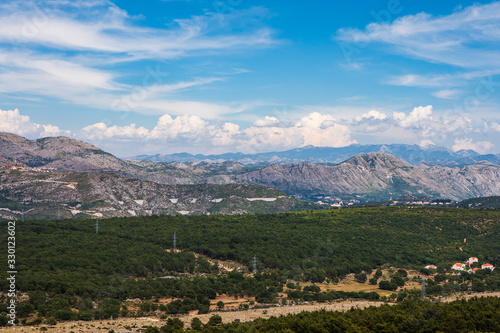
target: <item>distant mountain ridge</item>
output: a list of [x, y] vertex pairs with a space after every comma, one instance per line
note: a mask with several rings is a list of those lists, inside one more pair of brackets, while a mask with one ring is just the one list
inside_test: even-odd
[[210, 184], [186, 185], [165, 185], [114, 174], [94, 172], [46, 172], [36, 171], [0, 170], [0, 219], [20, 219], [23, 214], [27, 219], [62, 218], [101, 218], [149, 215], [180, 215], [264, 213], [319, 209], [319, 205], [295, 199], [276, 189], [260, 186], [233, 184], [218, 185]]
[[337, 164], [345, 161], [357, 155], [378, 152], [390, 154], [407, 162], [415, 165], [420, 164], [448, 166], [454, 166], [478, 163], [482, 161], [487, 161], [496, 164], [500, 164], [500, 154], [480, 154], [472, 150], [462, 150], [455, 152], [449, 151], [446, 147], [434, 146], [424, 147], [416, 145], [394, 144], [385, 145], [381, 144], [371, 145], [360, 145], [357, 144], [339, 148], [329, 147], [316, 147], [310, 146], [278, 152], [272, 152], [251, 154], [235, 153], [229, 153], [217, 155], [203, 155], [201, 154], [193, 155], [186, 153], [179, 153], [167, 155], [155, 154], [157, 155], [139, 155], [128, 159], [134, 160], [147, 160], [157, 162], [195, 162], [210, 161], [214, 162], [233, 161], [246, 165], [256, 165], [280, 163], [308, 163]]
[[235, 182], [245, 184], [258, 184], [273, 187], [299, 198], [315, 198], [330, 197], [345, 200], [375, 201], [380, 200], [387, 200], [409, 194], [457, 200], [475, 197], [500, 195], [500, 166], [489, 162], [482, 162], [461, 167], [450, 167], [419, 165], [413, 165], [391, 155], [383, 153], [370, 153], [362, 155], [358, 155], [338, 165], [320, 165], [311, 163], [289, 164], [275, 164], [262, 169], [233, 176]]
[[[471, 151], [450, 152], [443, 148], [424, 149], [418, 146], [392, 145], [351, 146], [342, 148], [303, 148], [283, 152], [282, 159], [295, 162], [300, 157], [319, 160], [323, 162], [273, 163], [269, 161], [278, 161], [280, 157], [267, 155], [268, 161], [257, 165], [243, 164], [245, 154], [225, 154], [226, 158], [238, 156], [240, 161], [161, 162], [141, 161], [124, 161], [87, 143], [64, 137], [29, 140], [7, 133], [0, 133], [0, 168], [3, 162], [17, 161], [29, 166], [53, 167], [57, 172], [93, 172], [98, 174], [109, 173], [130, 177], [126, 182], [136, 181], [149, 182], [165, 186], [190, 185], [193, 192], [203, 186], [213, 187], [219, 185], [258, 185], [278, 190], [295, 198], [329, 203], [341, 201], [373, 202], [394, 199], [406, 195], [425, 196], [435, 199], [450, 199], [458, 201], [475, 197], [500, 195], [500, 165], [487, 160], [459, 166], [457, 161], [474, 161], [487, 157], [494, 161], [497, 155], [480, 155]], [[106, 192], [109, 197], [124, 195], [129, 189], [116, 182], [107, 182], [115, 192]], [[358, 151], [383, 150], [383, 152], [372, 152], [356, 155], [343, 161], [327, 162]], [[37, 193], [32, 187], [30, 200], [41, 201], [46, 192]], [[248, 189], [243, 186], [237, 196], [247, 198]], [[249, 211], [237, 205], [232, 205], [233, 212]], [[405, 155], [409, 162], [386, 153], [390, 151], [397, 155]], [[181, 211], [196, 211], [195, 205]], [[162, 187], [157, 194], [168, 192], [167, 188]], [[101, 178], [92, 177], [94, 182], [99, 183]], [[444, 166], [429, 162], [452, 165]], [[189, 158], [188, 154], [179, 154], [184, 157]], [[103, 191], [104, 187], [94, 184]]]

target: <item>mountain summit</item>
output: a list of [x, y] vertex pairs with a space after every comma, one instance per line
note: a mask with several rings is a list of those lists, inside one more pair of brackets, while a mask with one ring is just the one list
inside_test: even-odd
[[59, 137], [50, 137], [34, 140], [29, 140], [17, 135], [10, 133], [0, 132], [0, 163], [17, 161], [31, 167], [50, 167], [66, 171], [74, 171], [78, 172], [89, 171], [96, 171], [117, 170], [127, 168], [127, 164], [123, 161], [91, 144], [81, 141], [63, 136]]

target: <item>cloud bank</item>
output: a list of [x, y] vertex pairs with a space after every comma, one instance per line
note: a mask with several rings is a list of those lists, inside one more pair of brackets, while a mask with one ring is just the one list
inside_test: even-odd
[[341, 147], [356, 143], [358, 135], [369, 135], [374, 143], [386, 139], [393, 143], [405, 138], [421, 141], [421, 145], [427, 146], [441, 142], [444, 138], [453, 143], [449, 145], [453, 150], [470, 149], [483, 153], [488, 152], [495, 147], [490, 141], [474, 141], [469, 135], [500, 131], [500, 126], [492, 121], [481, 129], [474, 127], [472, 120], [462, 115], [434, 116], [432, 105], [415, 107], [409, 112], [392, 112], [392, 114], [376, 110], [371, 110], [346, 120], [338, 120], [331, 114], [312, 112], [293, 121], [283, 121], [275, 116], [266, 116], [257, 119], [249, 126], [243, 129], [240, 125], [230, 122], [211, 121], [196, 115], [185, 114], [180, 116], [165, 114], [159, 117], [155, 125], [150, 127], [140, 126], [134, 123], [126, 126], [120, 126], [102, 122], [88, 125], [75, 132], [62, 130], [57, 126], [49, 124], [39, 124], [32, 122], [28, 116], [20, 114], [18, 110], [0, 111], [0, 131], [11, 132], [31, 138], [65, 135], [89, 142], [104, 148], [110, 147], [136, 153], [165, 153], [185, 151], [200, 153], [238, 151], [249, 153], [289, 149], [311, 145], [319, 147]]

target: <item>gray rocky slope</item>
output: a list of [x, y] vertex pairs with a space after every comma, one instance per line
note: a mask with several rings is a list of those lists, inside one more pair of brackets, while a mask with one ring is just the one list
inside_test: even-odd
[[38, 166], [53, 167], [60, 171], [95, 171], [119, 174], [160, 184], [178, 185], [215, 184], [221, 185], [232, 184], [262, 185], [277, 189], [298, 198], [316, 199], [321, 197], [330, 196], [341, 199], [357, 199], [361, 201], [386, 200], [408, 194], [459, 200], [476, 197], [500, 195], [500, 165], [485, 161], [463, 166], [414, 165], [386, 153], [381, 152], [358, 155], [336, 165], [329, 165], [309, 163], [287, 163], [259, 166], [247, 166], [231, 160], [219, 163], [203, 162], [176, 162], [124, 161], [87, 143], [65, 137], [40, 139], [31, 141], [10, 133], [0, 133], [0, 163], [16, 160], [30, 166]]
[[[329, 195], [338, 197], [342, 199], [385, 200], [408, 194], [429, 196], [435, 198], [446, 198], [456, 200], [461, 200], [474, 197], [500, 195], [500, 166], [487, 162], [483, 162], [461, 167], [448, 167], [420, 165], [412, 165], [390, 155], [382, 153], [371, 153], [357, 156], [335, 166], [318, 165], [309, 163], [293, 164], [277, 164], [255, 171], [239, 174], [224, 180], [247, 184], [258, 184], [273, 187], [293, 195], [304, 197], [309, 197]], [[222, 183], [220, 177], [214, 177], [214, 183]]]

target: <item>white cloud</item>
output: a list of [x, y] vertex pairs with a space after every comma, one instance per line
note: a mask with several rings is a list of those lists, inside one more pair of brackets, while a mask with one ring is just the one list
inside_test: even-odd
[[14, 133], [22, 136], [33, 137], [43, 137], [65, 135], [69, 135], [70, 132], [61, 130], [56, 126], [48, 124], [44, 125], [35, 123], [31, 121], [29, 116], [21, 115], [18, 109], [13, 110], [0, 110], [0, 131]]
[[432, 107], [433, 106], [429, 105], [425, 107], [422, 106], [416, 107], [407, 115], [401, 112], [394, 112], [393, 117], [397, 122], [399, 126], [406, 128], [409, 127], [421, 127], [425, 126], [428, 122], [432, 120], [431, 113], [432, 115]]
[[81, 129], [80, 136], [86, 139], [96, 140], [109, 139], [136, 139], [140, 138], [144, 139], [148, 136], [149, 132], [146, 128], [142, 127], [136, 128], [136, 124], [132, 124], [128, 126], [113, 126], [109, 127], [104, 123], [97, 123], [92, 125], [87, 126]]
[[257, 127], [267, 127], [279, 124], [280, 121], [275, 117], [267, 116], [264, 117], [266, 118], [256, 120], [253, 125]]
[[93, 124], [82, 129], [78, 135], [79, 138], [89, 140], [134, 140], [138, 142], [155, 143], [182, 144], [189, 143], [210, 149], [217, 147], [228, 147], [232, 149], [236, 148], [241, 151], [266, 151], [277, 149], [293, 148], [308, 145], [341, 147], [357, 142], [350, 138], [350, 131], [347, 126], [337, 124], [332, 116], [313, 112], [294, 123], [285, 127], [279, 127], [283, 124], [277, 118], [268, 116], [255, 122], [257, 124], [245, 129], [240, 129], [239, 125], [229, 122], [221, 123], [217, 122], [213, 123], [196, 116], [187, 114], [182, 116], [173, 117], [167, 113], [160, 117], [155, 127], [150, 130], [143, 127], [137, 128], [135, 124], [121, 127], [115, 126], [108, 127], [103, 123]]
[[500, 55], [499, 43], [500, 37], [500, 2], [495, 2], [487, 4], [476, 4], [448, 15], [437, 17], [424, 13], [397, 18], [393, 23], [374, 23], [367, 25], [364, 31], [353, 29], [340, 29], [337, 35], [338, 39], [351, 42], [378, 42], [393, 45], [396, 51], [404, 54], [433, 62], [443, 63], [465, 68], [499, 68], [498, 59]]
[[424, 139], [420, 141], [419, 145], [422, 147], [426, 148], [432, 146], [434, 146], [435, 145], [433, 141], [428, 139]]
[[363, 121], [370, 121], [383, 120], [387, 119], [387, 115], [384, 113], [380, 112], [376, 110], [370, 110], [369, 112], [365, 113], [360, 116], [356, 116], [352, 119], [355, 123], [359, 123]]
[[460, 93], [460, 91], [459, 90], [451, 89], [447, 89], [445, 90], [441, 90], [434, 93], [433, 92], [433, 96], [443, 99], [455, 99]]
[[[486, 4], [475, 4], [465, 8], [461, 8], [448, 15], [435, 16], [425, 13], [421, 13], [400, 17], [391, 22], [378, 22], [369, 24], [363, 29], [342, 28], [337, 31], [336, 39], [345, 42], [361, 47], [366, 47], [370, 42], [384, 44], [384, 51], [422, 60], [432, 63], [446, 64], [455, 67], [454, 71], [449, 73], [433, 75], [407, 74], [391, 78], [388, 82], [395, 85], [429, 87], [452, 87], [464, 85], [467, 81], [472, 79], [500, 73], [500, 11], [500, 2], [496, 1]], [[443, 91], [436, 97], [443, 98], [451, 98]]]
[[489, 124], [489, 128], [490, 128], [496, 131], [500, 132], [500, 124], [498, 123], [492, 122]]
[[464, 138], [462, 139], [455, 139], [455, 143], [452, 147], [453, 152], [454, 151], [465, 150], [473, 150], [479, 153], [484, 154], [488, 153], [494, 146], [491, 142], [487, 141], [479, 141], [475, 142], [470, 138]]
[[420, 136], [424, 138], [435, 137], [444, 137], [448, 134], [453, 133], [466, 133], [472, 131], [472, 119], [459, 115], [452, 115], [449, 117], [433, 117], [433, 105], [415, 107], [408, 115], [402, 112], [393, 112], [393, 118], [396, 125], [403, 128], [418, 131]]
[[[124, 84], [115, 67], [117, 63], [130, 63], [146, 60], [161, 61], [208, 54], [213, 55], [240, 50], [268, 47], [277, 43], [271, 30], [261, 23], [268, 13], [259, 7], [222, 14], [209, 13], [171, 22], [163, 28], [155, 28], [138, 25], [138, 18], [133, 17], [111, 2], [103, 0], [83, 1], [62, 1], [12, 0], [0, 2], [0, 93], [15, 93], [33, 96], [53, 97], [76, 104], [107, 110], [111, 109], [149, 114], [197, 114], [213, 119], [222, 114], [238, 112], [243, 108], [239, 105], [222, 105], [200, 101], [186, 100], [176, 95], [182, 90], [212, 83], [222, 78], [197, 78], [183, 82], [165, 82], [168, 75], [165, 70], [158, 72], [146, 66], [143, 70], [144, 78], [140, 83]], [[235, 26], [239, 29], [230, 29]]]
[[70, 2], [39, 6], [37, 1], [20, 0], [9, 2], [9, 6], [5, 6], [0, 16], [0, 40], [21, 44], [30, 43], [61, 50], [77, 50], [104, 53], [113, 53], [116, 58], [112, 61], [123, 61], [154, 58], [159, 59], [172, 58], [191, 52], [255, 46], [270, 45], [275, 43], [268, 28], [259, 28], [241, 33], [221, 33], [220, 16], [223, 15], [225, 22], [233, 22], [248, 17], [260, 17], [264, 15], [260, 9], [252, 9], [245, 11], [234, 11], [225, 15], [209, 13], [201, 16], [193, 16], [189, 19], [175, 20], [171, 28], [163, 29], [137, 26], [133, 24], [133, 19], [124, 11], [110, 2], [90, 2], [85, 10], [75, 10], [75, 6], [81, 5], [81, 1]]
[[271, 126], [265, 127], [259, 127], [253, 126], [243, 131], [245, 135], [244, 139], [240, 141], [240, 147], [245, 150], [255, 150], [253, 151], [276, 149], [284, 149], [311, 145], [321, 147], [343, 147], [357, 142], [351, 139], [349, 127], [343, 125], [337, 124], [335, 119], [330, 115], [326, 115], [316, 112], [312, 112], [290, 126], [284, 127]]

